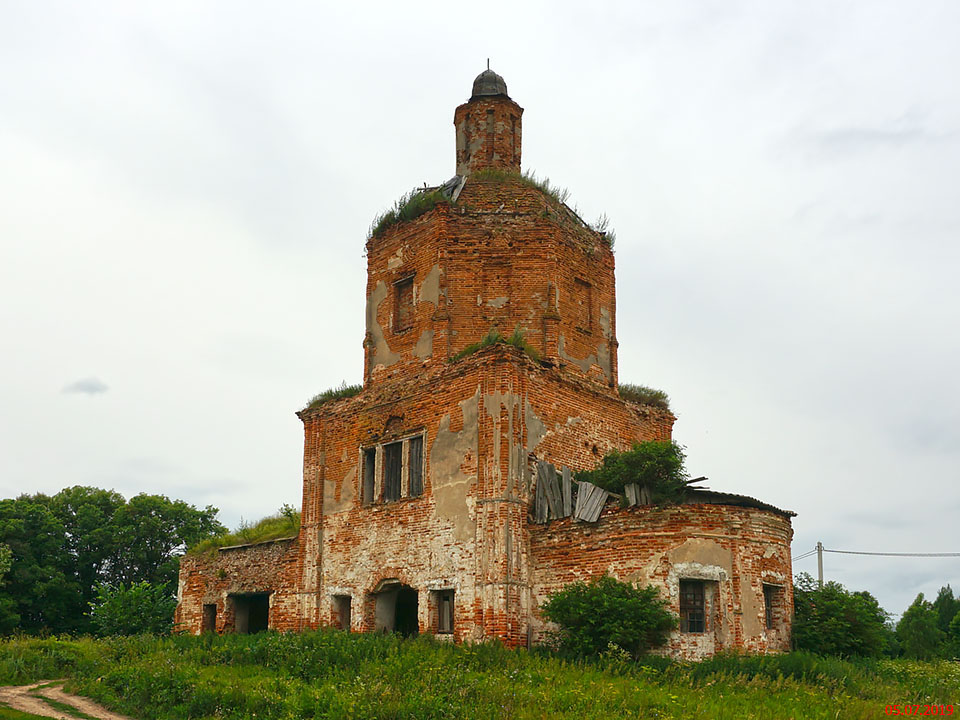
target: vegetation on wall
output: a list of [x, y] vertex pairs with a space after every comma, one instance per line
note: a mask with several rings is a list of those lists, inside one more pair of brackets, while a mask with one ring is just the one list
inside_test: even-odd
[[394, 206], [380, 214], [374, 219], [369, 231], [369, 238], [376, 238], [392, 226], [402, 222], [407, 222], [415, 219], [442, 203], [447, 203], [448, 199], [438, 190], [429, 191], [422, 189], [415, 189], [402, 196], [395, 202]]
[[664, 644], [669, 634], [677, 626], [677, 619], [668, 609], [668, 603], [654, 586], [637, 587], [609, 576], [603, 576], [588, 583], [578, 582], [568, 585], [550, 597], [542, 608], [543, 616], [560, 626], [553, 636], [558, 651], [577, 657], [593, 657], [619, 649], [635, 659]]
[[314, 396], [307, 404], [305, 410], [315, 409], [326, 403], [331, 401], [355, 396], [361, 392], [363, 388], [361, 384], [349, 385], [344, 381], [338, 386], [324, 391]]
[[295, 536], [299, 533], [301, 521], [301, 512], [288, 504], [284, 504], [276, 514], [263, 518], [255, 523], [249, 523], [242, 520], [236, 531], [205, 539], [188, 550], [188, 554], [199, 554], [213, 552], [219, 548], [263, 542]]
[[683, 502], [687, 489], [691, 482], [684, 466], [685, 454], [682, 446], [672, 441], [651, 441], [634, 444], [633, 449], [626, 451], [613, 451], [606, 455], [599, 466], [593, 470], [576, 472], [576, 480], [589, 482], [611, 492], [622, 493], [626, 485], [635, 484], [647, 489], [652, 503], [657, 505]]
[[[571, 193], [568, 189], [553, 185], [547, 177], [539, 178], [532, 169], [520, 173], [498, 168], [484, 168], [471, 173], [471, 178], [479, 180], [505, 181], [514, 180], [522, 183], [541, 192], [558, 209], [563, 207], [571, 211], [580, 219], [578, 208], [570, 208], [566, 205]], [[610, 226], [609, 218], [604, 213], [595, 223], [591, 224], [584, 222], [583, 224], [601, 235], [603, 241], [608, 247], [612, 248], [615, 242], [615, 233]]]
[[491, 328], [482, 340], [467, 346], [451, 358], [449, 362], [456, 362], [484, 348], [497, 344], [504, 344], [513, 346], [521, 350], [535, 361], [539, 362], [541, 358], [539, 352], [525, 340], [525, 336], [520, 328], [516, 328], [511, 336], [504, 336], [495, 328]]
[[669, 397], [664, 391], [655, 389], [642, 385], [627, 383], [620, 383], [618, 386], [618, 391], [621, 398], [634, 403], [651, 406], [668, 411], [670, 410]]

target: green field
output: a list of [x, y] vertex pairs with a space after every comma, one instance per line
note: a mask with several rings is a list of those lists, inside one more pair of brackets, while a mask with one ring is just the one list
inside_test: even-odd
[[844, 661], [802, 653], [777, 656], [721, 656], [696, 664], [653, 659], [642, 665], [613, 657], [590, 663], [568, 661], [537, 652], [509, 651], [495, 644], [453, 646], [425, 637], [407, 641], [397, 637], [321, 631], [296, 634], [149, 637], [105, 639], [16, 639], [0, 642], [0, 685], [23, 684], [43, 679], [70, 678], [65, 689], [94, 698], [113, 710], [142, 720], [202, 718], [599, 718], [882, 718], [886, 704], [956, 704], [955, 714], [960, 714], [960, 663], [895, 660]]

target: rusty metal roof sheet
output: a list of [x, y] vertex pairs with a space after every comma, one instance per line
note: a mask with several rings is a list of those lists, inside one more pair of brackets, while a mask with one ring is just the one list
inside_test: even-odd
[[796, 512], [781, 509], [752, 497], [748, 496], [702, 489], [688, 489], [685, 502], [689, 504], [693, 503], [716, 504], [755, 508], [770, 511], [786, 517], [796, 517]]

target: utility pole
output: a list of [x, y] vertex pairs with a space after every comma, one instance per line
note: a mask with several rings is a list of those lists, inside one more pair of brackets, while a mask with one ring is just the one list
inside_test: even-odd
[[818, 564], [818, 581], [819, 589], [823, 589], [823, 547], [822, 542], [818, 541], [816, 548], [817, 552]]

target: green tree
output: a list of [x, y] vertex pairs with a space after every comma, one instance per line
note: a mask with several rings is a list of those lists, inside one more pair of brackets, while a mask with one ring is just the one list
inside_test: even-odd
[[165, 585], [153, 585], [145, 580], [127, 587], [121, 586], [98, 585], [96, 589], [96, 597], [91, 606], [91, 617], [97, 633], [101, 635], [132, 635], [145, 633], [160, 634], [168, 633], [172, 627], [176, 600]]
[[797, 577], [794, 587], [794, 607], [793, 642], [795, 649], [840, 656], [879, 656], [887, 646], [887, 632], [885, 625], [888, 616], [871, 594], [864, 591], [850, 592], [837, 582], [828, 582], [821, 589], [809, 574], [803, 573]]
[[65, 531], [61, 522], [47, 507], [43, 495], [36, 498], [23, 496], [0, 501], [0, 541], [12, 550], [12, 562], [0, 592], [0, 631], [8, 633], [16, 629], [31, 633], [48, 631], [59, 632], [74, 632], [80, 628], [84, 611], [81, 595], [70, 568], [71, 564], [65, 541]]
[[652, 441], [635, 444], [630, 451], [613, 451], [604, 457], [600, 466], [592, 470], [577, 473], [577, 480], [586, 481], [613, 492], [623, 492], [625, 485], [636, 484], [647, 488], [654, 504], [681, 502], [685, 493], [689, 477], [684, 468], [685, 455], [682, 446], [672, 441], [662, 442]]
[[955, 658], [960, 658], [960, 613], [955, 615], [948, 628], [948, 654]]
[[920, 593], [911, 605], [904, 613], [897, 625], [896, 632], [903, 654], [907, 657], [919, 659], [930, 659], [941, 656], [945, 650], [943, 646], [946, 638], [945, 634], [938, 626], [938, 614], [932, 603], [924, 599], [924, 594]]
[[0, 501], [0, 542], [10, 546], [14, 558], [5, 582], [0, 588], [0, 633], [7, 634], [16, 629], [30, 633], [45, 631], [75, 633], [92, 631], [89, 606], [98, 597], [97, 584], [126, 587], [145, 581], [162, 588], [164, 593], [176, 586], [180, 556], [187, 546], [226, 531], [216, 519], [217, 508], [198, 509], [180, 500], [173, 501], [161, 495], [137, 495], [128, 501], [116, 492], [89, 487], [78, 486], [65, 489], [51, 497], [41, 494]]
[[577, 582], [567, 586], [551, 596], [542, 607], [543, 616], [561, 626], [556, 639], [561, 650], [580, 657], [598, 655], [614, 644], [628, 652], [635, 658], [665, 642], [670, 632], [677, 624], [677, 620], [667, 608], [667, 602], [661, 597], [657, 588], [652, 586], [636, 588], [629, 583], [621, 582], [609, 576], [604, 576], [589, 583]]
[[960, 611], [960, 598], [955, 597], [951, 587], [948, 583], [946, 586], [940, 588], [937, 597], [932, 604], [934, 609], [937, 613], [938, 617], [937, 626], [943, 632], [948, 634], [950, 624]]

